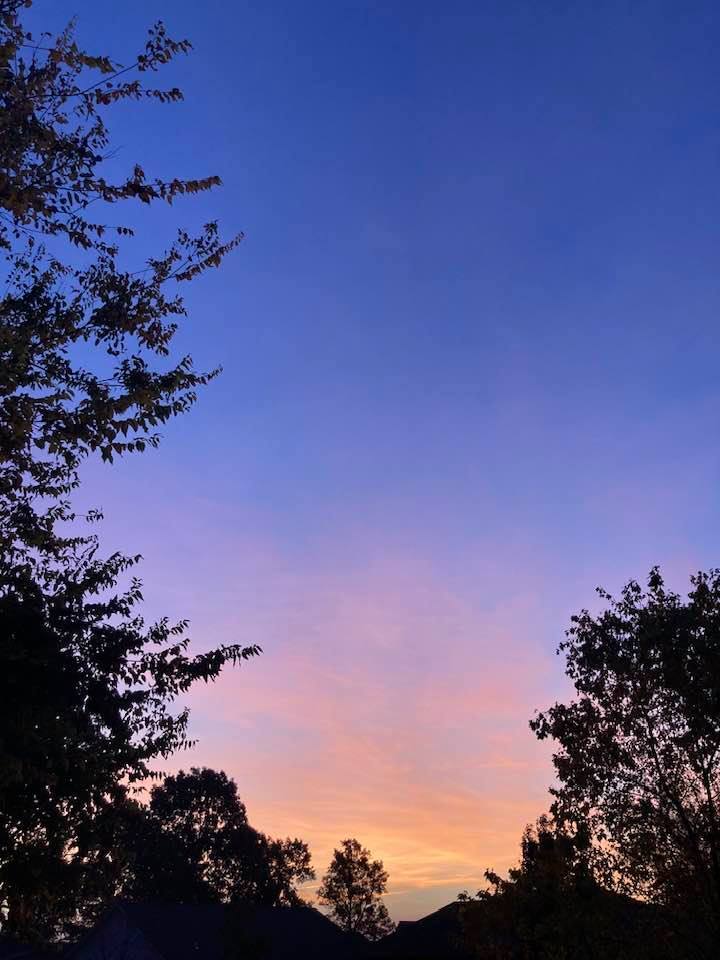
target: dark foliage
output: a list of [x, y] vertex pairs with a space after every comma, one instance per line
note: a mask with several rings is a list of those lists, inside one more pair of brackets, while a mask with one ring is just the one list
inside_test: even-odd
[[215, 679], [225, 662], [238, 663], [258, 653], [258, 647], [229, 646], [190, 656], [185, 622], [144, 624], [137, 612], [141, 585], [131, 574], [138, 557], [100, 557], [96, 538], [80, 525], [70, 503], [82, 460], [96, 450], [105, 460], [158, 443], [158, 427], [193, 404], [198, 389], [216, 374], [196, 371], [189, 356], [170, 360], [173, 337], [185, 311], [177, 286], [218, 264], [239, 238], [223, 244], [214, 223], [194, 237], [180, 230], [175, 242], [144, 265], [128, 265], [119, 243], [131, 241], [132, 231], [123, 225], [111, 227], [89, 214], [121, 201], [164, 202], [212, 188], [218, 178], [164, 182], [147, 179], [139, 165], [117, 183], [103, 174], [111, 146], [104, 111], [121, 100], [179, 101], [181, 92], [144, 86], [141, 81], [190, 46], [167, 36], [161, 24], [155, 25], [141, 54], [126, 68], [79, 49], [71, 26], [58, 37], [33, 36], [22, 27], [22, 0], [0, 0], [0, 254], [4, 259], [4, 292], [0, 298], [0, 921], [3, 931], [36, 940], [53, 940], [81, 919], [80, 905], [100, 901], [107, 891], [97, 886], [109, 862], [118, 883], [123, 857], [103, 857], [101, 839], [112, 834], [116, 812], [127, 809], [126, 789], [151, 774], [151, 762], [187, 745], [187, 712], [173, 705], [194, 681]]
[[172, 626], [164, 621], [146, 627], [133, 610], [141, 595], [136, 581], [125, 592], [111, 592], [127, 562], [120, 556], [96, 563], [91, 551], [71, 567], [58, 566], [51, 579], [39, 583], [27, 566], [10, 569], [0, 588], [0, 823], [0, 901], [8, 912], [3, 927], [19, 935], [50, 939], [60, 932], [58, 924], [74, 915], [74, 897], [93, 852], [99, 820], [111, 816], [127, 781], [130, 785], [151, 775], [151, 762], [187, 745], [187, 711], [172, 712], [173, 702], [196, 681], [213, 679], [227, 660], [238, 662], [254, 654], [254, 649], [221, 648], [205, 654], [188, 655], [184, 623]]
[[123, 893], [139, 900], [151, 900], [162, 890], [165, 899], [181, 902], [252, 903], [267, 906], [286, 906], [303, 904], [297, 887], [315, 876], [307, 844], [298, 839], [271, 839], [248, 824], [245, 807], [238, 796], [235, 783], [223, 773], [206, 768], [193, 768], [189, 773], [181, 771], [152, 789], [149, 807], [145, 814], [147, 841], [130, 846], [135, 852], [133, 876]]
[[371, 940], [376, 940], [392, 931], [394, 927], [382, 899], [387, 884], [388, 876], [381, 860], [370, 860], [371, 853], [355, 839], [347, 839], [342, 842], [340, 849], [335, 849], [331, 863], [318, 891], [320, 903], [330, 908], [332, 918], [346, 932], [359, 933]]
[[[54, 859], [47, 843], [38, 843], [35, 865], [42, 882], [36, 886], [49, 897], [42, 914], [61, 924], [62, 933], [73, 939], [102, 916], [117, 898], [143, 903], [158, 901], [182, 904], [223, 904], [272, 907], [303, 906], [299, 886], [315, 877], [308, 848], [301, 839], [272, 839], [251, 826], [234, 782], [222, 772], [197, 768], [168, 777], [152, 789], [149, 804], [140, 803], [120, 786], [103, 800], [77, 831], [79, 847], [70, 858], [65, 850], [56, 849]], [[46, 930], [48, 940], [58, 931]]]
[[194, 237], [181, 230], [175, 242], [145, 264], [126, 267], [119, 242], [133, 235], [128, 226], [108, 226], [89, 213], [120, 201], [165, 202], [217, 186], [219, 179], [149, 181], [138, 164], [120, 183], [108, 180], [103, 172], [111, 143], [104, 113], [118, 101], [152, 99], [165, 103], [182, 100], [180, 91], [147, 87], [134, 74], [151, 74], [174, 57], [189, 51], [189, 42], [169, 39], [161, 23], [153, 28], [143, 51], [124, 69], [105, 56], [90, 55], [78, 48], [71, 27], [57, 37], [30, 35], [21, 24], [22, 0], [0, 0], [0, 251], [5, 255], [7, 287], [0, 303], [0, 519], [4, 549], [26, 557], [29, 550], [56, 551], [64, 546], [56, 533], [58, 520], [71, 516], [67, 496], [77, 483], [77, 468], [88, 452], [99, 451], [105, 460], [158, 443], [157, 427], [193, 404], [197, 390], [218, 372], [198, 373], [187, 356], [167, 365], [178, 322], [186, 312], [177, 286], [216, 265], [239, 240], [221, 243], [215, 223]]
[[603, 888], [593, 877], [588, 858], [589, 839], [582, 834], [568, 834], [543, 816], [534, 827], [527, 827], [522, 839], [520, 864], [504, 878], [489, 870], [485, 873], [489, 886], [474, 898], [462, 895], [463, 945], [479, 960], [669, 960], [690, 957], [673, 937], [664, 917], [654, 908]]
[[696, 574], [687, 601], [666, 589], [658, 570], [651, 571], [646, 591], [631, 581], [617, 600], [600, 590], [608, 608], [596, 617], [585, 611], [575, 617], [561, 649], [567, 659], [567, 673], [575, 686], [576, 698], [568, 704], [557, 703], [530, 724], [540, 738], [551, 737], [559, 744], [554, 759], [559, 785], [553, 789], [555, 818], [570, 829], [583, 824], [595, 841], [591, 852], [594, 869], [604, 884], [657, 904], [673, 919], [680, 936], [691, 945], [695, 956], [713, 956], [720, 937], [720, 620], [720, 571]]

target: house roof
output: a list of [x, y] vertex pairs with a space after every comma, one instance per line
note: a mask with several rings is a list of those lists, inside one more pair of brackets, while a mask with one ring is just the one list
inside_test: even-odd
[[395, 958], [405, 960], [444, 960], [451, 957], [457, 960], [470, 955], [461, 947], [462, 927], [460, 917], [460, 904], [456, 902], [447, 905], [427, 916], [415, 921], [400, 922], [395, 931], [372, 946], [372, 956], [380, 960], [386, 958]]
[[0, 960], [44, 960], [48, 955], [40, 951], [35, 947], [19, 943], [14, 939], [0, 935]]
[[353, 960], [365, 954], [366, 941], [346, 934], [319, 912], [309, 907], [278, 908], [249, 906], [227, 907], [221, 905], [135, 904], [122, 902], [115, 905], [83, 940], [65, 954], [65, 960], [216, 960], [332, 960]]

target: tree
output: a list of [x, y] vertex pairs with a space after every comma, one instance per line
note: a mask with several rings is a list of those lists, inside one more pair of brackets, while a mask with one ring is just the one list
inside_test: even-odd
[[322, 905], [330, 907], [330, 916], [344, 931], [362, 934], [373, 941], [393, 931], [394, 926], [381, 899], [386, 890], [388, 875], [381, 860], [370, 860], [370, 851], [362, 846], [356, 839], [345, 839], [339, 849], [335, 849], [331, 863], [318, 891], [319, 900]]
[[111, 810], [126, 780], [131, 785], [152, 776], [151, 762], [187, 745], [187, 710], [172, 713], [173, 702], [195, 681], [213, 679], [226, 661], [240, 662], [255, 654], [255, 648], [223, 648], [194, 656], [188, 655], [184, 623], [171, 627], [165, 620], [148, 627], [132, 612], [141, 595], [136, 581], [123, 593], [105, 593], [125, 567], [121, 557], [97, 564], [91, 555], [70, 571], [58, 569], [49, 592], [24, 568], [15, 569], [0, 591], [0, 847], [0, 905], [4, 912], [3, 928], [19, 935], [50, 940], [60, 932], [70, 892], [87, 859], [92, 857], [93, 821]]
[[[141, 803], [123, 786], [85, 822], [75, 856], [52, 859], [42, 847], [43, 858], [36, 863], [50, 877], [61, 881], [42, 917], [61, 917], [63, 935], [71, 939], [97, 920], [116, 897], [137, 902], [158, 900], [190, 904], [252, 904], [279, 907], [303, 905], [299, 887], [315, 877], [307, 844], [298, 839], [277, 840], [267, 836], [251, 826], [234, 782], [222, 772], [203, 767], [167, 777], [152, 789], [149, 803]], [[57, 932], [51, 926], [44, 934], [48, 940]]]
[[194, 767], [187, 773], [182, 770], [151, 789], [150, 810], [159, 823], [190, 856], [199, 862], [211, 859], [224, 832], [237, 830], [248, 825], [246, 808], [238, 794], [236, 784], [222, 771]]
[[58, 37], [34, 37], [24, 29], [19, 16], [26, 0], [0, 0], [0, 249], [7, 263], [7, 291], [0, 301], [0, 526], [4, 549], [27, 559], [28, 551], [54, 552], [67, 545], [57, 532], [58, 522], [73, 517], [67, 497], [77, 484], [77, 467], [88, 454], [97, 450], [105, 460], [158, 443], [157, 427], [194, 404], [198, 390], [219, 371], [197, 372], [188, 355], [163, 368], [185, 307], [176, 287], [219, 263], [242, 237], [223, 243], [213, 222], [196, 237], [180, 230], [174, 243], [144, 265], [128, 263], [129, 250], [119, 244], [132, 238], [132, 229], [121, 224], [112, 227], [88, 215], [96, 203], [112, 205], [125, 200], [173, 202], [178, 196], [206, 191], [219, 184], [219, 178], [150, 180], [137, 163], [125, 179], [113, 183], [103, 173], [110, 142], [104, 112], [119, 101], [149, 99], [169, 104], [183, 99], [180, 90], [148, 88], [128, 73], [149, 74], [191, 47], [188, 42], [169, 39], [161, 22], [153, 28], [144, 49], [127, 68], [79, 49], [71, 26]]
[[145, 832], [152, 842], [142, 841], [139, 846], [129, 841], [134, 859], [132, 878], [124, 893], [143, 900], [163, 888], [169, 872], [175, 873], [170, 885], [173, 900], [180, 902], [256, 903], [271, 906], [298, 905], [302, 900], [297, 887], [315, 877], [307, 844], [297, 838], [281, 840], [269, 838], [249, 824], [245, 807], [238, 795], [236, 784], [223, 772], [205, 768], [193, 768], [168, 777], [152, 789]]
[[582, 832], [569, 832], [543, 815], [534, 826], [528, 826], [522, 835], [520, 863], [505, 878], [490, 869], [484, 875], [490, 886], [472, 898], [465, 894], [460, 895], [464, 945], [480, 960], [642, 960], [676, 960], [685, 954], [671, 950], [660, 918], [650, 906], [604, 889], [596, 881], [589, 862], [589, 837]]
[[0, 299], [0, 923], [3, 930], [40, 941], [55, 938], [77, 919], [81, 895], [103, 854], [95, 844], [112, 830], [107, 822], [123, 807], [125, 790], [152, 774], [152, 762], [188, 745], [186, 709], [173, 710], [176, 701], [196, 680], [212, 681], [226, 662], [238, 663], [260, 652], [257, 646], [228, 645], [193, 657], [184, 622], [145, 625], [137, 612], [142, 587], [131, 571], [139, 557], [99, 556], [97, 538], [78, 526], [71, 502], [82, 460], [97, 451], [105, 461], [158, 443], [158, 427], [193, 404], [198, 390], [218, 372], [198, 372], [189, 357], [170, 359], [174, 335], [186, 312], [177, 287], [219, 263], [240, 238], [223, 243], [213, 222], [196, 237], [180, 230], [175, 241], [143, 265], [130, 261], [132, 230], [120, 223], [112, 227], [89, 213], [120, 201], [167, 202], [217, 186], [219, 178], [150, 180], [136, 164], [126, 178], [113, 182], [103, 173], [111, 145], [104, 111], [122, 100], [180, 101], [181, 91], [144, 87], [140, 80], [189, 48], [187, 41], [173, 41], [157, 23], [140, 55], [126, 68], [80, 49], [70, 27], [57, 37], [33, 37], [20, 22], [27, 0], [0, 0], [0, 254], [5, 260], [5, 290]]
[[307, 844], [299, 838], [289, 838], [282, 839], [267, 839], [267, 853], [269, 868], [269, 877], [265, 884], [265, 892], [263, 900], [266, 904], [278, 906], [299, 906], [305, 904], [296, 887], [315, 878], [315, 872], [311, 865], [311, 857]]
[[696, 956], [713, 955], [720, 932], [720, 625], [720, 570], [694, 575], [687, 601], [667, 590], [658, 569], [651, 570], [646, 591], [632, 580], [616, 600], [603, 590], [598, 591], [608, 607], [595, 617], [585, 610], [575, 617], [560, 650], [566, 655], [566, 673], [575, 686], [576, 696], [570, 703], [557, 703], [530, 723], [539, 738], [552, 737], [559, 744], [553, 759], [559, 785], [553, 789], [553, 813], [561, 824], [584, 824], [594, 838], [593, 859], [606, 884], [665, 907], [692, 940]]

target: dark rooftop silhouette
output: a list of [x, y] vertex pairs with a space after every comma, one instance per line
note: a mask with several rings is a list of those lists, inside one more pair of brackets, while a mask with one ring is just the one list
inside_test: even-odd
[[20, 943], [14, 939], [0, 935], [0, 960], [47, 960], [50, 954], [43, 952], [32, 946]]
[[65, 960], [216, 960], [287, 960], [304, 957], [313, 960], [353, 960], [366, 955], [367, 945], [363, 938], [346, 934], [319, 912], [309, 907], [273, 907], [176, 904], [136, 904], [119, 901], [84, 939], [65, 954]]
[[453, 902], [416, 921], [401, 921], [398, 925], [396, 931], [372, 946], [371, 955], [375, 958], [401, 958], [405, 960], [459, 960], [471, 955], [461, 947], [462, 928], [460, 918], [461, 903]]

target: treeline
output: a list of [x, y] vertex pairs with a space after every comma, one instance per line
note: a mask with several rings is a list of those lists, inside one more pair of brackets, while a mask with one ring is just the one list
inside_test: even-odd
[[[297, 839], [272, 839], [251, 826], [234, 782], [221, 771], [195, 768], [166, 778], [151, 788], [148, 802], [138, 802], [123, 788], [118, 789], [79, 830], [74, 850], [59, 849], [57, 862], [53, 865], [46, 851], [37, 873], [19, 887], [12, 872], [29, 864], [21, 847], [4, 862], [3, 885], [8, 909], [2, 929], [26, 940], [48, 942], [72, 940], [96, 921], [117, 897], [140, 902], [155, 901], [186, 903], [249, 903], [267, 906], [289, 906], [303, 903], [298, 887], [315, 876], [307, 844]], [[17, 915], [14, 898], [31, 883], [33, 898], [24, 914]]]
[[[36, 906], [26, 925], [20, 927], [11, 914], [6, 917], [2, 928], [45, 943], [72, 940], [98, 920], [117, 898], [133, 901], [196, 904], [256, 905], [266, 907], [309, 906], [299, 888], [316, 877], [307, 843], [297, 838], [274, 839], [252, 827], [234, 781], [221, 771], [205, 768], [195, 768], [167, 776], [151, 788], [146, 802], [135, 799], [122, 787], [87, 826], [69, 862], [67, 850], [54, 871], [47, 871], [48, 862], [34, 879], [35, 901], [42, 904], [42, 913]], [[374, 940], [394, 929], [382, 900], [388, 877], [381, 861], [374, 860], [356, 839], [347, 839], [336, 849], [317, 896], [341, 928]]]

